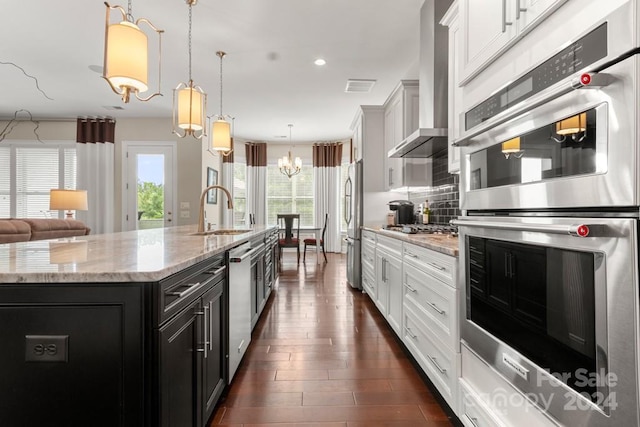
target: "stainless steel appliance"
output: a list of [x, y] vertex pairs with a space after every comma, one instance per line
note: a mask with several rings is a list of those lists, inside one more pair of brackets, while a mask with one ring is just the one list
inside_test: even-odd
[[629, 34], [635, 34], [633, 3], [629, 2], [589, 27], [581, 36], [564, 44], [558, 51], [463, 114], [466, 131], [458, 142], [463, 148], [461, 170], [461, 207], [465, 215], [452, 223], [459, 227], [464, 317], [461, 327], [462, 344], [483, 360], [552, 419], [563, 425], [590, 426], [640, 425], [638, 382], [639, 287], [638, 282], [638, 232], [640, 201], [637, 119], [639, 113], [638, 56]]
[[347, 224], [347, 236], [345, 240], [347, 244], [347, 281], [351, 287], [361, 289], [361, 230], [363, 219], [363, 162], [360, 160], [349, 165], [348, 172], [348, 177], [345, 184], [344, 201], [344, 218]]
[[252, 320], [252, 296], [255, 300], [255, 295], [252, 295], [252, 281], [256, 278], [251, 276], [255, 273], [255, 266], [259, 255], [264, 255], [265, 245], [262, 243], [252, 249], [251, 243], [247, 242], [229, 251], [228, 255], [229, 287], [229, 362], [228, 382], [230, 384], [251, 340]]
[[414, 213], [414, 204], [407, 200], [396, 200], [388, 203], [389, 207], [391, 211], [395, 212], [395, 216], [394, 225], [408, 224], [412, 224], [415, 222]]

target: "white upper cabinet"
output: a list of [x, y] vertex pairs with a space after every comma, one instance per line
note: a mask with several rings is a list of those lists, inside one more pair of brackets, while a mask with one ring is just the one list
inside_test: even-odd
[[460, 75], [459, 53], [460, 47], [460, 38], [461, 34], [459, 25], [458, 2], [455, 1], [442, 19], [441, 24], [448, 27], [448, 126], [448, 172], [457, 174], [460, 170], [460, 148], [452, 146], [452, 143], [459, 137], [461, 130], [460, 116], [462, 103], [462, 89], [459, 85]]
[[419, 85], [417, 80], [402, 80], [386, 101], [384, 105], [384, 152], [385, 190], [395, 189], [407, 185], [405, 181], [404, 166], [405, 161], [401, 158], [389, 158], [386, 153], [397, 145], [414, 131], [418, 129], [419, 113]]
[[464, 85], [547, 16], [567, 0], [460, 0], [460, 15], [462, 31], [462, 36], [460, 53], [461, 67], [461, 77], [460, 84]]
[[363, 176], [365, 192], [376, 192], [385, 191], [384, 179], [380, 172], [387, 154], [382, 152], [381, 148], [384, 144], [383, 138], [384, 114], [384, 108], [380, 106], [361, 105], [358, 109], [351, 125], [351, 129], [353, 133], [352, 141], [355, 160], [363, 160], [364, 167]]

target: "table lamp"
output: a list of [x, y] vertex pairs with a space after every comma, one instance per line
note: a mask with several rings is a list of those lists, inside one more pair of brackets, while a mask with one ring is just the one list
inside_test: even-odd
[[65, 219], [73, 219], [73, 210], [88, 210], [87, 190], [82, 190], [50, 189], [50, 210], [67, 210]]

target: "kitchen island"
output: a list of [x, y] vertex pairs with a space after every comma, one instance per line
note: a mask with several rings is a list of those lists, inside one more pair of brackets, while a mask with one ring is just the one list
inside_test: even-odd
[[[88, 425], [113, 426], [201, 426], [205, 424], [227, 383], [228, 333], [228, 312], [242, 307], [228, 307], [229, 286], [236, 284], [227, 275], [227, 251], [248, 242], [256, 247], [274, 240], [275, 227], [255, 226], [245, 232], [224, 231], [219, 234], [197, 235], [195, 226], [176, 227], [0, 245], [0, 334], [3, 349], [0, 353], [0, 375], [3, 385], [0, 394], [0, 421], [7, 426], [37, 425], [64, 426]], [[271, 288], [273, 277], [265, 278], [265, 271], [276, 271], [264, 259], [260, 262], [263, 298]], [[263, 255], [271, 264], [274, 258]], [[265, 251], [272, 254], [270, 245]]]

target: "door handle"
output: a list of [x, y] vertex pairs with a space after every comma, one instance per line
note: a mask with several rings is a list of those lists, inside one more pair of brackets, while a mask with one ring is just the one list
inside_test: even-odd
[[203, 315], [204, 313], [203, 320], [203, 324], [204, 334], [203, 332], [204, 340], [204, 359], [208, 358], [208, 352], [210, 343], [209, 338], [210, 338], [208, 330], [209, 316], [209, 307], [210, 306], [206, 305], [203, 308]]
[[512, 22], [510, 22], [506, 21], [506, 8], [507, 8], [506, 4], [506, 0], [502, 0], [502, 33], [505, 33], [506, 31], [507, 26], [511, 26], [512, 24]]
[[209, 350], [213, 352], [213, 301], [209, 301]]
[[516, 0], [516, 20], [519, 20], [521, 12], [526, 12], [527, 10], [527, 8], [522, 8], [521, 5], [521, 0]]

